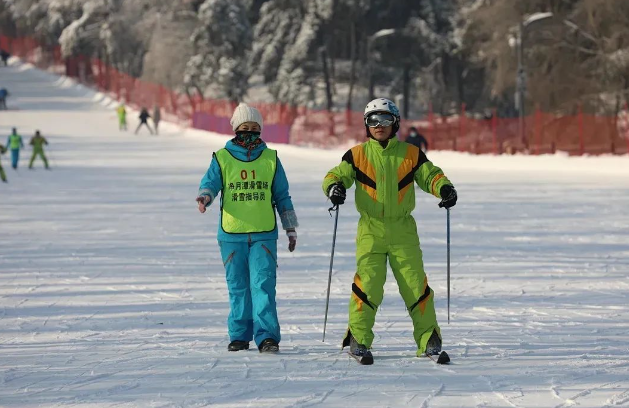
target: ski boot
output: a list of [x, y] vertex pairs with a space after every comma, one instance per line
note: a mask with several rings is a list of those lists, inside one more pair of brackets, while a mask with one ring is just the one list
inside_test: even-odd
[[279, 346], [278, 342], [271, 338], [266, 338], [268, 339], [263, 340], [261, 344], [258, 346], [260, 353], [278, 353], [279, 351]]
[[428, 341], [426, 347], [426, 355], [438, 355], [441, 353], [442, 347], [442, 341], [436, 331], [433, 331], [431, 336]]
[[350, 349], [349, 354], [357, 360], [360, 364], [365, 365], [373, 365], [373, 357], [371, 351], [365, 346], [357, 342], [351, 333], [348, 335], [350, 336], [349, 343]]
[[228, 351], [235, 351], [248, 350], [249, 348], [249, 342], [247, 341], [233, 340], [228, 346]]
[[[433, 331], [427, 343], [426, 348], [425, 355], [438, 364], [450, 364], [450, 358], [446, 351], [442, 351], [442, 341], [436, 331]], [[433, 357], [437, 355], [439, 357]]]

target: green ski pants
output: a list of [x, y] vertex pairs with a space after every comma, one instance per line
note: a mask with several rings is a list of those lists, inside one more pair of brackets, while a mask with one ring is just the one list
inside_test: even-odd
[[359, 344], [371, 347], [374, 337], [373, 329], [377, 310], [383, 300], [387, 269], [387, 258], [397, 282], [399, 290], [413, 323], [413, 335], [418, 348], [417, 355], [424, 354], [427, 342], [434, 330], [440, 336], [434, 306], [434, 292], [429, 287], [423, 266], [422, 253], [419, 244], [415, 221], [412, 216], [385, 219], [369, 217], [363, 214], [358, 224], [357, 245], [357, 269], [352, 286], [352, 293], [349, 306], [349, 331], [342, 346], [348, 345], [350, 331]]
[[40, 150], [34, 149], [29, 163], [29, 168], [32, 168], [33, 166], [34, 161], [37, 156], [40, 156], [44, 163], [46, 169], [47, 168], [49, 167], [48, 162], [43, 150]]

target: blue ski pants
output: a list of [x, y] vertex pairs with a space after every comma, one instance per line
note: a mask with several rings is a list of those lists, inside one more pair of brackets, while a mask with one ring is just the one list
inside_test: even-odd
[[228, 329], [230, 340], [250, 341], [254, 339], [257, 345], [267, 338], [271, 338], [279, 342], [281, 338], [276, 306], [276, 279], [277, 239], [251, 242], [231, 242], [219, 241], [222, 259], [225, 266], [230, 305], [230, 311], [228, 319]]
[[18, 165], [19, 158], [19, 154], [20, 150], [18, 149], [11, 149], [12, 168], [17, 169]]

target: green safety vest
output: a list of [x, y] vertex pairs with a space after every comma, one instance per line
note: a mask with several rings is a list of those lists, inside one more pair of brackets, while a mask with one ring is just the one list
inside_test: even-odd
[[247, 162], [235, 158], [226, 148], [218, 150], [214, 155], [220, 167], [223, 183], [221, 206], [221, 225], [224, 232], [232, 234], [270, 232], [276, 229], [276, 218], [272, 200], [272, 185], [276, 170], [277, 151], [268, 148], [263, 150], [261, 154], [257, 159]]
[[10, 149], [14, 149], [12, 150], [19, 149], [21, 146], [21, 136], [19, 135], [13, 134], [8, 138], [10, 139], [9, 144]]

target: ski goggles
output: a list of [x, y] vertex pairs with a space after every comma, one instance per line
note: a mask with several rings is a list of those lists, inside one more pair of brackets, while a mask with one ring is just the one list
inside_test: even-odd
[[373, 113], [368, 115], [365, 119], [365, 124], [369, 127], [375, 128], [376, 127], [385, 127], [392, 126], [395, 122], [395, 118], [392, 114], [384, 112], [379, 113]]

